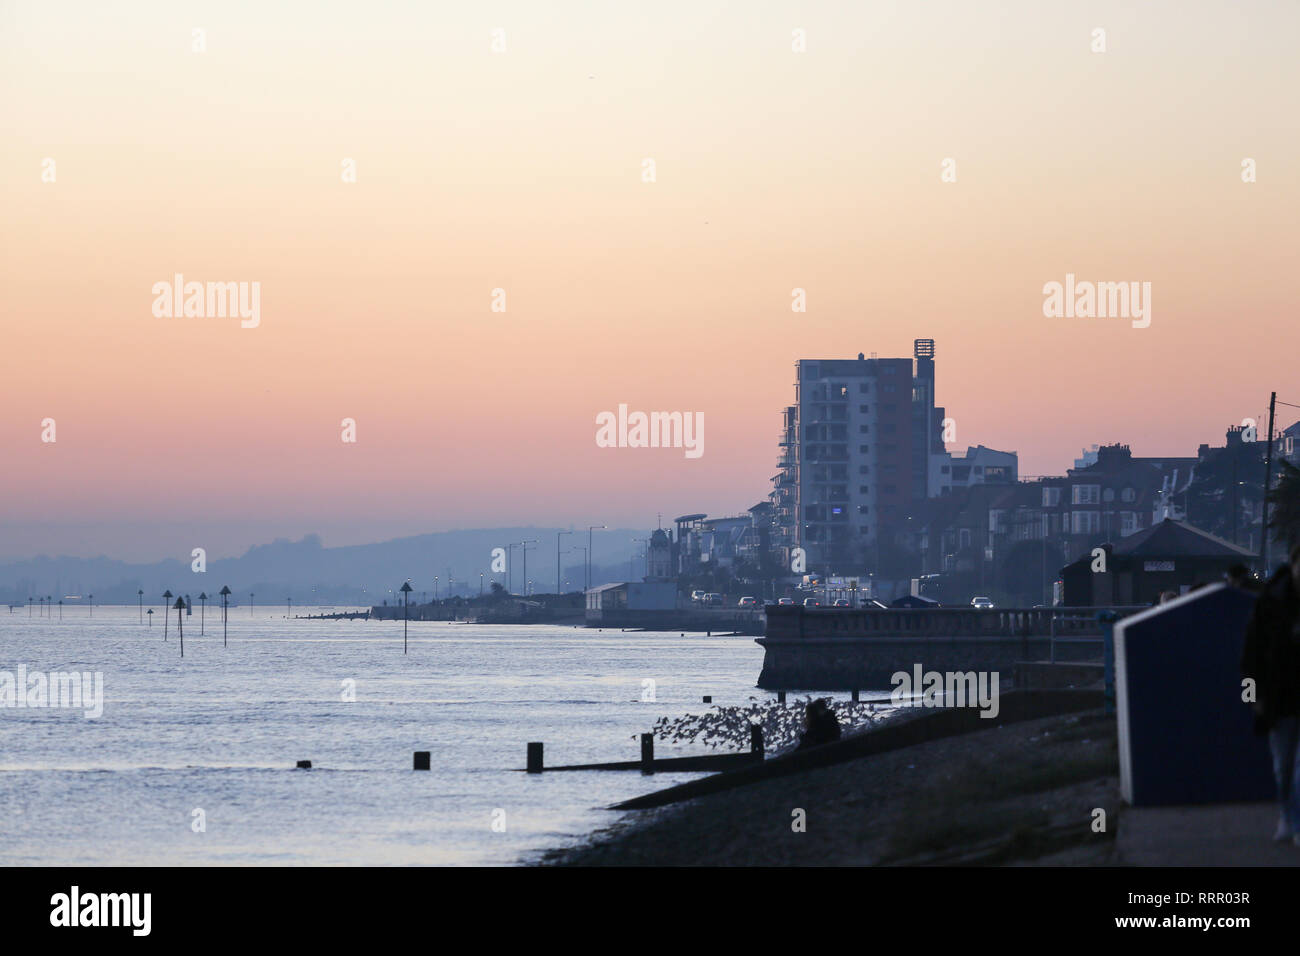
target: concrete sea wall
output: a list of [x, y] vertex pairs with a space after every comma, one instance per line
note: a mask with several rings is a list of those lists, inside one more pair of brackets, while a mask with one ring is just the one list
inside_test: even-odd
[[[995, 671], [1009, 680], [1017, 661], [1097, 662], [1103, 658], [1103, 634], [1096, 618], [1099, 608], [978, 610], [958, 608], [899, 610], [804, 608], [799, 606], [768, 608], [766, 635], [757, 641], [766, 651], [758, 686], [766, 689], [817, 690], [889, 689], [893, 673], [911, 672], [917, 663], [926, 671]], [[1122, 615], [1134, 609], [1117, 609]]]

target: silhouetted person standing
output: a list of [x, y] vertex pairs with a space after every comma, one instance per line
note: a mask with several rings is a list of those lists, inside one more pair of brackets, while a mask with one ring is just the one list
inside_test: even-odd
[[1289, 564], [1281, 566], [1269, 580], [1258, 597], [1247, 631], [1242, 661], [1243, 674], [1255, 681], [1255, 733], [1268, 735], [1281, 812], [1275, 836], [1277, 840], [1290, 839], [1300, 847], [1300, 728], [1300, 544], [1291, 549]]
[[1250, 571], [1247, 567], [1241, 564], [1234, 564], [1226, 570], [1225, 577], [1228, 584], [1257, 593], [1262, 590], [1263, 584]]

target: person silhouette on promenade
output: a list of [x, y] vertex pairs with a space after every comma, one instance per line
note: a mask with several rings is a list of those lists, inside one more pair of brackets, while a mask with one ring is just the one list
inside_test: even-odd
[[1229, 567], [1225, 573], [1225, 580], [1233, 586], [1257, 593], [1263, 589], [1263, 582], [1259, 581], [1245, 565], [1238, 563]]
[[1278, 568], [1258, 596], [1247, 629], [1242, 658], [1242, 675], [1255, 681], [1255, 733], [1268, 736], [1281, 814], [1274, 837], [1278, 841], [1290, 839], [1300, 848], [1300, 677], [1300, 543], [1290, 550], [1289, 563]]

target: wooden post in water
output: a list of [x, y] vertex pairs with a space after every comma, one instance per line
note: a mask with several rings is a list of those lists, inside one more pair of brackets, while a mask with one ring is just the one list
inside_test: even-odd
[[750, 739], [751, 737], [751, 753], [757, 761], [761, 762], [764, 757], [764, 747], [762, 726], [756, 724], [751, 726]]
[[407, 629], [409, 617], [409, 595], [412, 590], [409, 580], [404, 582], [400, 590], [402, 594], [404, 603], [404, 654], [407, 654]]
[[702, 702], [707, 704], [712, 702], [712, 695], [704, 695], [702, 698]]
[[641, 736], [641, 772], [644, 774], [654, 774], [654, 737], [653, 733], [643, 733]]
[[201, 592], [200, 596], [201, 606], [201, 636], [205, 636], [205, 617], [206, 601], [208, 598], [205, 592]]
[[786, 701], [786, 693], [783, 689], [778, 692], [778, 703], [784, 704]]
[[851, 691], [852, 697], [852, 703], [859, 703], [859, 690], [855, 688]]
[[298, 760], [296, 766], [297, 769], [312, 769], [312, 762], [309, 760]]
[[543, 772], [543, 752], [544, 746], [542, 742], [529, 742], [527, 745], [527, 772], [539, 774]]
[[164, 641], [167, 641], [168, 617], [166, 613], [170, 606], [169, 603], [173, 596], [169, 589], [163, 593], [164, 602], [163, 606], [164, 618]]
[[426, 771], [430, 770], [430, 758], [431, 756], [429, 751], [414, 751], [413, 766], [413, 770], [422, 770]]
[[175, 603], [174, 607], [178, 612], [178, 631], [180, 639], [180, 655], [183, 659], [183, 613], [186, 607], [184, 600], [178, 596]]
[[222, 600], [223, 639], [223, 647], [227, 647], [227, 633], [228, 603], [229, 595], [232, 593], [228, 586], [224, 586], [220, 593]]

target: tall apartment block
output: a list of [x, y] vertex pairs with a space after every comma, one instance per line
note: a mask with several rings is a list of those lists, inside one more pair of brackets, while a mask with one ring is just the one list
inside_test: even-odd
[[934, 341], [920, 338], [914, 342], [914, 358], [883, 359], [859, 354], [857, 359], [803, 359], [796, 363], [795, 403], [784, 410], [778, 475], [773, 476], [773, 545], [785, 549], [787, 562], [794, 548], [803, 548], [807, 571], [838, 572], [842, 570], [875, 567], [878, 542], [904, 530], [911, 502], [928, 497], [937, 481], [935, 474], [947, 457], [942, 440], [944, 409], [935, 406]]

